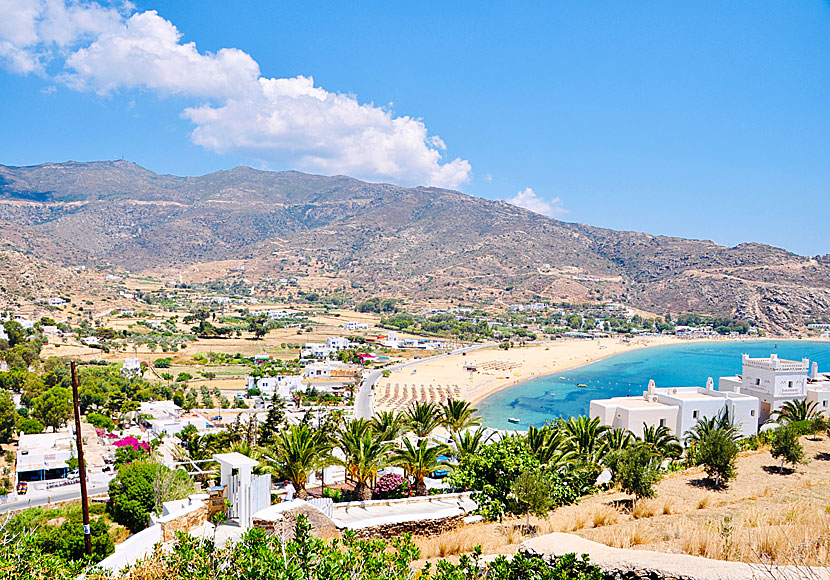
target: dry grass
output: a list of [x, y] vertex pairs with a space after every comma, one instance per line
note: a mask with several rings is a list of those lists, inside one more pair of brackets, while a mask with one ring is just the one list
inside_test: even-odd
[[[586, 498], [578, 504], [557, 509], [547, 520], [530, 519], [540, 535], [555, 532], [575, 533], [588, 539], [616, 547], [687, 553], [712, 558], [773, 564], [830, 565], [830, 461], [818, 459], [799, 467], [794, 474], [784, 476], [762, 468], [777, 464], [766, 451], [742, 455], [738, 460], [738, 477], [725, 490], [717, 491], [701, 488], [701, 470], [673, 473], [658, 484], [656, 498], [636, 502], [630, 511], [616, 509], [631, 497], [615, 490]], [[514, 528], [514, 524], [523, 524], [523, 518], [501, 524], [479, 524], [458, 530], [440, 538], [416, 539], [425, 559], [470, 552], [476, 545], [481, 545], [484, 553], [513, 553], [527, 537]], [[830, 439], [814, 442], [802, 437], [806, 455], [813, 458], [822, 453], [830, 453]]]
[[659, 510], [659, 503], [657, 499], [643, 499], [635, 502], [632, 508], [631, 513], [632, 517], [635, 519], [651, 518], [657, 514]]
[[605, 505], [600, 505], [594, 511], [591, 520], [595, 528], [615, 524], [619, 521], [620, 512], [611, 506]]

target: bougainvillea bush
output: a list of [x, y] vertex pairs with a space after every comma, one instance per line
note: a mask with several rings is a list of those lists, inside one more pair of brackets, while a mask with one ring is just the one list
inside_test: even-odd
[[375, 499], [392, 499], [408, 497], [412, 494], [408, 480], [401, 475], [397, 474], [387, 474], [378, 478], [373, 494]]
[[116, 464], [120, 465], [146, 458], [150, 455], [150, 449], [149, 444], [145, 441], [141, 441], [134, 437], [130, 436], [113, 442], [113, 445], [117, 448], [116, 453]]

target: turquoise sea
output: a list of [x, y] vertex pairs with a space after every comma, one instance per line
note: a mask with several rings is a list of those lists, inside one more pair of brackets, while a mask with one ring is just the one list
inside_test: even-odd
[[[717, 389], [718, 377], [741, 373], [741, 353], [756, 357], [765, 357], [776, 352], [780, 358], [797, 359], [806, 358], [818, 362], [819, 371], [830, 371], [830, 343], [811, 341], [788, 341], [750, 340], [688, 343], [640, 349], [614, 356], [568, 371], [531, 380], [500, 391], [483, 400], [477, 405], [485, 426], [503, 429], [526, 429], [528, 425], [541, 426], [547, 420], [589, 413], [590, 400], [616, 396], [639, 395], [646, 389], [649, 380], [653, 379], [658, 387], [705, 386], [708, 377], [713, 377]], [[520, 418], [520, 424], [509, 423], [508, 417]], [[588, 387], [576, 387], [585, 383]]]

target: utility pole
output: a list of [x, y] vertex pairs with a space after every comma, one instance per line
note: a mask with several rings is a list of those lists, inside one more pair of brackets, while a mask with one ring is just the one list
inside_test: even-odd
[[78, 456], [78, 467], [80, 478], [84, 533], [85, 551], [88, 556], [92, 556], [92, 548], [90, 522], [88, 499], [86, 469], [83, 451], [83, 446], [81, 430], [81, 423], [79, 405], [79, 400], [78, 381], [76, 369], [76, 363], [73, 359], [71, 362], [71, 372], [73, 395], [73, 402], [76, 430], [76, 440]]

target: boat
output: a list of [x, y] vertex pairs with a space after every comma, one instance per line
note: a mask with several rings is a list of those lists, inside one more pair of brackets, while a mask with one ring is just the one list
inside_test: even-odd
[[510, 417], [509, 419], [508, 417], [508, 422], [513, 423], [519, 423], [520, 421], [520, 419], [514, 417]]
[[584, 388], [588, 387], [588, 385], [583, 383], [579, 383], [578, 385], [577, 383], [577, 387], [581, 387]]
[[559, 378], [558, 376], [559, 380], [566, 380], [566, 377], [564, 376], [559, 376]]

